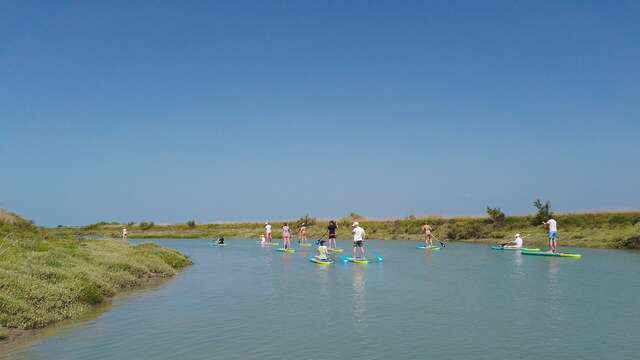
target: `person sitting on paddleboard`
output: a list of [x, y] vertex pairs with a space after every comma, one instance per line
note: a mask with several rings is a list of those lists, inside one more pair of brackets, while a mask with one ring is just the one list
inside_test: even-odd
[[222, 235], [218, 240], [217, 244], [220, 245], [224, 245], [224, 238]]
[[271, 243], [272, 241], [272, 228], [268, 221], [266, 222], [265, 223], [265, 236], [268, 243]]
[[557, 251], [557, 237], [558, 239], [557, 230], [557, 222], [555, 219], [551, 218], [547, 221], [542, 223], [548, 227], [548, 231], [549, 243], [550, 248], [549, 252], [556, 253]]
[[282, 230], [283, 238], [284, 248], [287, 249], [290, 247], [290, 230], [288, 225], [289, 224], [285, 222], [283, 228], [282, 226]]
[[336, 241], [336, 234], [337, 226], [335, 222], [336, 221], [331, 220], [327, 228], [328, 232], [329, 248], [335, 249], [337, 248]]
[[515, 237], [514, 241], [502, 244], [503, 247], [514, 248], [521, 249], [523, 246], [523, 239], [519, 233], [515, 235]]
[[363, 245], [365, 238], [365, 231], [357, 221], [352, 224], [353, 229], [352, 231], [354, 236], [353, 253], [353, 258], [357, 260], [357, 248], [359, 248], [361, 253], [362, 259], [366, 259], [365, 254], [365, 250]]
[[317, 252], [318, 250], [318, 255], [315, 257], [319, 260], [323, 261], [327, 261], [328, 259], [328, 249], [326, 245], [325, 246], [324, 241], [322, 241], [320, 246], [318, 247]]
[[432, 240], [433, 240], [432, 231], [432, 227], [428, 224], [425, 223], [422, 227], [422, 231], [425, 237], [425, 246], [429, 247], [433, 247]]
[[308, 239], [306, 224], [304, 223], [302, 223], [300, 228], [299, 231], [299, 242], [302, 244], [306, 244], [306, 243]]

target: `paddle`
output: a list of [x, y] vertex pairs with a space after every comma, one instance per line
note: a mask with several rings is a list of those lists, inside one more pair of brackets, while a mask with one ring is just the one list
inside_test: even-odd
[[321, 245], [320, 244], [320, 241], [326, 236], [326, 232], [325, 234], [323, 234], [321, 238], [320, 238], [313, 243], [317, 246]]

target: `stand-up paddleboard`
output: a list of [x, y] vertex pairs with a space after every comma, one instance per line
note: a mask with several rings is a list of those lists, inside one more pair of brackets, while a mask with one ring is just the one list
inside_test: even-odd
[[367, 264], [371, 263], [382, 262], [382, 257], [376, 257], [376, 259], [366, 259], [349, 257], [343, 256], [343, 258], [342, 258], [344, 262], [349, 262], [357, 264]]
[[338, 248], [328, 248], [327, 250], [330, 252], [338, 253], [342, 253], [344, 249]]
[[416, 248], [419, 249], [427, 250], [431, 250], [435, 251], [436, 250], [440, 250], [441, 248], [437, 246], [431, 246], [421, 245], [417, 245]]
[[286, 248], [279, 248], [275, 250], [278, 252], [295, 253], [295, 249], [290, 248], [284, 249]]
[[310, 260], [310, 261], [319, 265], [329, 265], [333, 263], [333, 260], [328, 259], [326, 260], [321, 260], [316, 257], [312, 257], [308, 259]]
[[546, 256], [557, 257], [566, 257], [577, 258], [581, 258], [582, 255], [578, 254], [566, 253], [554, 253], [539, 251], [522, 251], [521, 253], [524, 255]]
[[517, 250], [525, 251], [538, 252], [542, 250], [539, 248], [520, 248], [505, 246], [495, 245], [490, 248], [493, 250], [508, 250], [519, 251]]

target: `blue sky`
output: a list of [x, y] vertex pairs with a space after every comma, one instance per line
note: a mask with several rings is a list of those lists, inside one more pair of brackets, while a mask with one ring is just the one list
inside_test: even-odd
[[36, 2], [0, 3], [0, 207], [15, 211], [44, 225], [93, 223], [100, 220], [174, 222], [189, 221], [291, 219], [307, 213], [320, 217], [340, 217], [352, 211], [372, 217], [483, 214], [486, 205], [498, 206], [510, 214], [530, 213], [534, 198], [549, 199], [559, 212], [640, 208], [640, 169], [638, 165], [640, 124], [640, 3], [632, 1], [603, 2], [599, 1], [433, 1], [415, 2], [267, 1], [245, 2], [184, 1]]

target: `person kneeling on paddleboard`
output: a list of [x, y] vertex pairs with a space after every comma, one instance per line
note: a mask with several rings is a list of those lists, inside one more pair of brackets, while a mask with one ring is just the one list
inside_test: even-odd
[[318, 251], [318, 255], [315, 257], [319, 260], [322, 261], [327, 261], [328, 259], [328, 249], [324, 241], [321, 241], [321, 243], [317, 250]]
[[365, 254], [365, 250], [363, 245], [365, 238], [365, 231], [357, 221], [352, 224], [353, 229], [352, 231], [354, 236], [353, 253], [353, 258], [357, 260], [357, 248], [359, 248], [361, 253], [362, 259], [366, 259]]

